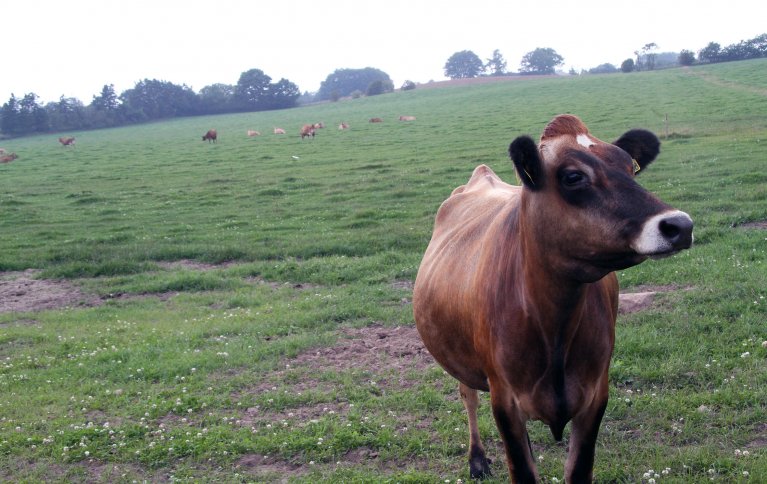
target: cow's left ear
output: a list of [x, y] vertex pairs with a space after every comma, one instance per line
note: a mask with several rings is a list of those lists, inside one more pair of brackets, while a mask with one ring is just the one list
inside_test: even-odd
[[523, 184], [529, 189], [534, 191], [542, 188], [544, 181], [544, 173], [537, 146], [534, 140], [528, 136], [520, 136], [510, 144], [509, 151], [510, 156], [515, 166], [516, 171]]
[[621, 148], [629, 154], [638, 164], [642, 170], [654, 160], [660, 152], [660, 142], [656, 135], [649, 131], [641, 129], [632, 129], [625, 133], [617, 140], [613, 144]]

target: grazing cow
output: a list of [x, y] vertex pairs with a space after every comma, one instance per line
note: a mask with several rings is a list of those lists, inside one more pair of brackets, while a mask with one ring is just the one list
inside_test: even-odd
[[252, 130], [247, 130], [247, 136], [250, 137], [259, 136], [262, 134], [258, 131]]
[[0, 163], [8, 163], [18, 158], [18, 155], [15, 153], [5, 154], [5, 150], [0, 156]]
[[490, 470], [477, 426], [478, 390], [489, 391], [492, 411], [503, 441], [508, 468], [513, 481], [532, 482], [539, 479], [525, 425], [528, 419], [544, 421], [558, 442], [568, 421], [573, 421], [565, 472], [565, 482], [587, 482], [591, 479], [596, 439], [608, 397], [608, 369], [613, 347], [618, 304], [618, 281], [613, 271], [631, 267], [651, 257], [668, 256], [691, 246], [693, 222], [687, 214], [671, 208], [634, 182], [635, 171], [645, 168], [659, 153], [658, 137], [645, 130], [630, 130], [611, 145], [592, 136], [577, 116], [559, 115], [546, 126], [538, 147], [530, 137], [522, 136], [512, 142], [509, 151], [522, 187], [505, 184], [487, 166], [479, 165], [466, 185], [456, 188], [437, 212], [433, 235], [421, 263], [414, 286], [413, 307], [417, 328], [427, 349], [448, 373], [458, 380], [461, 398], [468, 414], [470, 475], [474, 478], [488, 475]]
[[320, 122], [316, 123], [313, 124], [313, 125], [315, 129], [324, 129], [325, 127], [324, 123]]
[[369, 120], [370, 123], [382, 123], [383, 121], [383, 119], [378, 117], [374, 117]]
[[315, 129], [314, 125], [310, 124], [306, 124], [301, 128], [300, 133], [302, 141], [305, 137], [310, 137], [314, 138], [315, 134]]
[[274, 127], [273, 132], [275, 135], [280, 134], [284, 134], [286, 133], [284, 129], [282, 128]]
[[341, 122], [338, 127], [339, 130], [344, 130], [349, 129], [349, 124], [344, 122]]
[[59, 137], [58, 140], [62, 145], [63, 146], [74, 146], [75, 144], [75, 138], [73, 137]]
[[216, 129], [211, 129], [206, 132], [206, 134], [202, 136], [202, 141], [208, 140], [210, 144], [210, 142], [216, 143], [217, 141], [217, 133]]
[[399, 121], [415, 121], [417, 117], [413, 116], [400, 116], [399, 119]]

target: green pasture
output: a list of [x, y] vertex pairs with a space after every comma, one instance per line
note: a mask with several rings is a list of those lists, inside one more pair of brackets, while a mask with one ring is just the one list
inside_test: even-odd
[[[54, 135], [5, 140], [0, 145], [20, 158], [0, 167], [0, 289], [22, 274], [78, 294], [62, 308], [0, 313], [0, 482], [52, 482], [217, 481], [228, 482], [468, 482], [468, 429], [454, 380], [412, 350], [334, 358], [355, 345], [384, 343], [412, 330], [411, 288], [439, 204], [483, 162], [511, 183], [515, 180], [506, 147], [519, 134], [537, 136], [556, 113], [577, 113], [599, 139], [614, 140], [629, 128], [646, 127], [662, 136], [661, 157], [640, 176], [640, 183], [695, 220], [695, 245], [690, 251], [619, 272], [622, 290], [664, 289], [648, 309], [620, 316], [611, 374], [611, 397], [598, 441], [595, 475], [597, 482], [767, 482], [767, 311], [767, 230], [757, 224], [767, 217], [767, 59], [645, 73], [514, 80], [495, 83], [434, 87], [280, 111], [192, 118], [107, 130], [67, 133], [77, 137], [76, 147], [62, 148]], [[533, 422], [528, 427], [543, 481], [562, 482], [566, 443], [556, 443], [545, 426]], [[485, 395], [479, 421], [497, 483], [508, 480], [500, 442]], [[315, 139], [300, 140], [301, 124], [325, 122]], [[216, 145], [200, 140], [209, 127], [219, 130]], [[415, 122], [397, 122], [399, 115], [416, 115]], [[272, 127], [286, 128], [287, 135], [272, 135]], [[261, 137], [247, 138], [247, 129], [260, 130]], [[352, 125], [349, 131], [336, 130], [342, 120]]]

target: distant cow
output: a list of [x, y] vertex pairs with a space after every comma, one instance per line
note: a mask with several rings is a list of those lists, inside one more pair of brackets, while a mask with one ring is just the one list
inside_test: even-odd
[[300, 133], [302, 141], [305, 137], [310, 137], [314, 138], [315, 134], [315, 129], [314, 125], [310, 124], [306, 124], [301, 128]]
[[216, 129], [211, 129], [206, 132], [206, 134], [202, 136], [202, 141], [208, 140], [210, 144], [210, 142], [216, 143], [217, 141], [217, 133]]
[[277, 135], [278, 134], [284, 134], [286, 133], [284, 129], [282, 128], [274, 127], [273, 132], [273, 133]]
[[380, 123], [384, 121], [382, 119], [378, 117], [374, 117], [369, 120], [370, 123]]
[[247, 130], [247, 136], [250, 137], [259, 136], [262, 134], [258, 131], [252, 130]]
[[483, 477], [491, 472], [477, 426], [478, 391], [490, 391], [490, 406], [503, 441], [509, 473], [514, 482], [539, 482], [526, 425], [528, 419], [544, 421], [558, 442], [568, 421], [572, 421], [565, 472], [565, 483], [591, 483], [596, 440], [611, 388], [608, 379], [610, 359], [613, 351], [619, 292], [616, 272], [647, 260], [672, 255], [691, 246], [693, 223], [688, 214], [671, 208], [636, 183], [635, 173], [646, 168], [659, 152], [659, 139], [647, 130], [631, 129], [612, 144], [596, 139], [576, 116], [560, 114], [545, 129], [539, 145], [525, 135], [512, 141], [509, 151], [522, 187], [506, 184], [487, 166], [479, 165], [466, 185], [456, 188], [438, 210], [431, 240], [418, 270], [412, 299], [416, 326], [427, 349], [446, 371], [459, 381], [460, 396], [468, 414], [470, 477]]
[[8, 154], [4, 154], [0, 155], [0, 163], [8, 163], [18, 158], [18, 155], [15, 153], [12, 153]]
[[313, 125], [315, 129], [324, 129], [325, 127], [324, 123], [320, 122], [316, 123], [313, 124], [315, 125]]
[[346, 122], [341, 122], [338, 127], [339, 130], [344, 130], [349, 129], [349, 124], [345, 123]]
[[75, 138], [73, 137], [59, 137], [58, 140], [63, 146], [74, 146], [75, 144]]
[[415, 121], [417, 117], [413, 116], [400, 116], [399, 119], [399, 121]]

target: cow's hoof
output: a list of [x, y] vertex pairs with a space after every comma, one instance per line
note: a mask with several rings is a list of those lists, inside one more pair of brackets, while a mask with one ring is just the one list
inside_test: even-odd
[[484, 457], [477, 457], [470, 460], [470, 477], [473, 479], [482, 479], [486, 478], [491, 477], [492, 474], [490, 469], [490, 465], [491, 461]]

